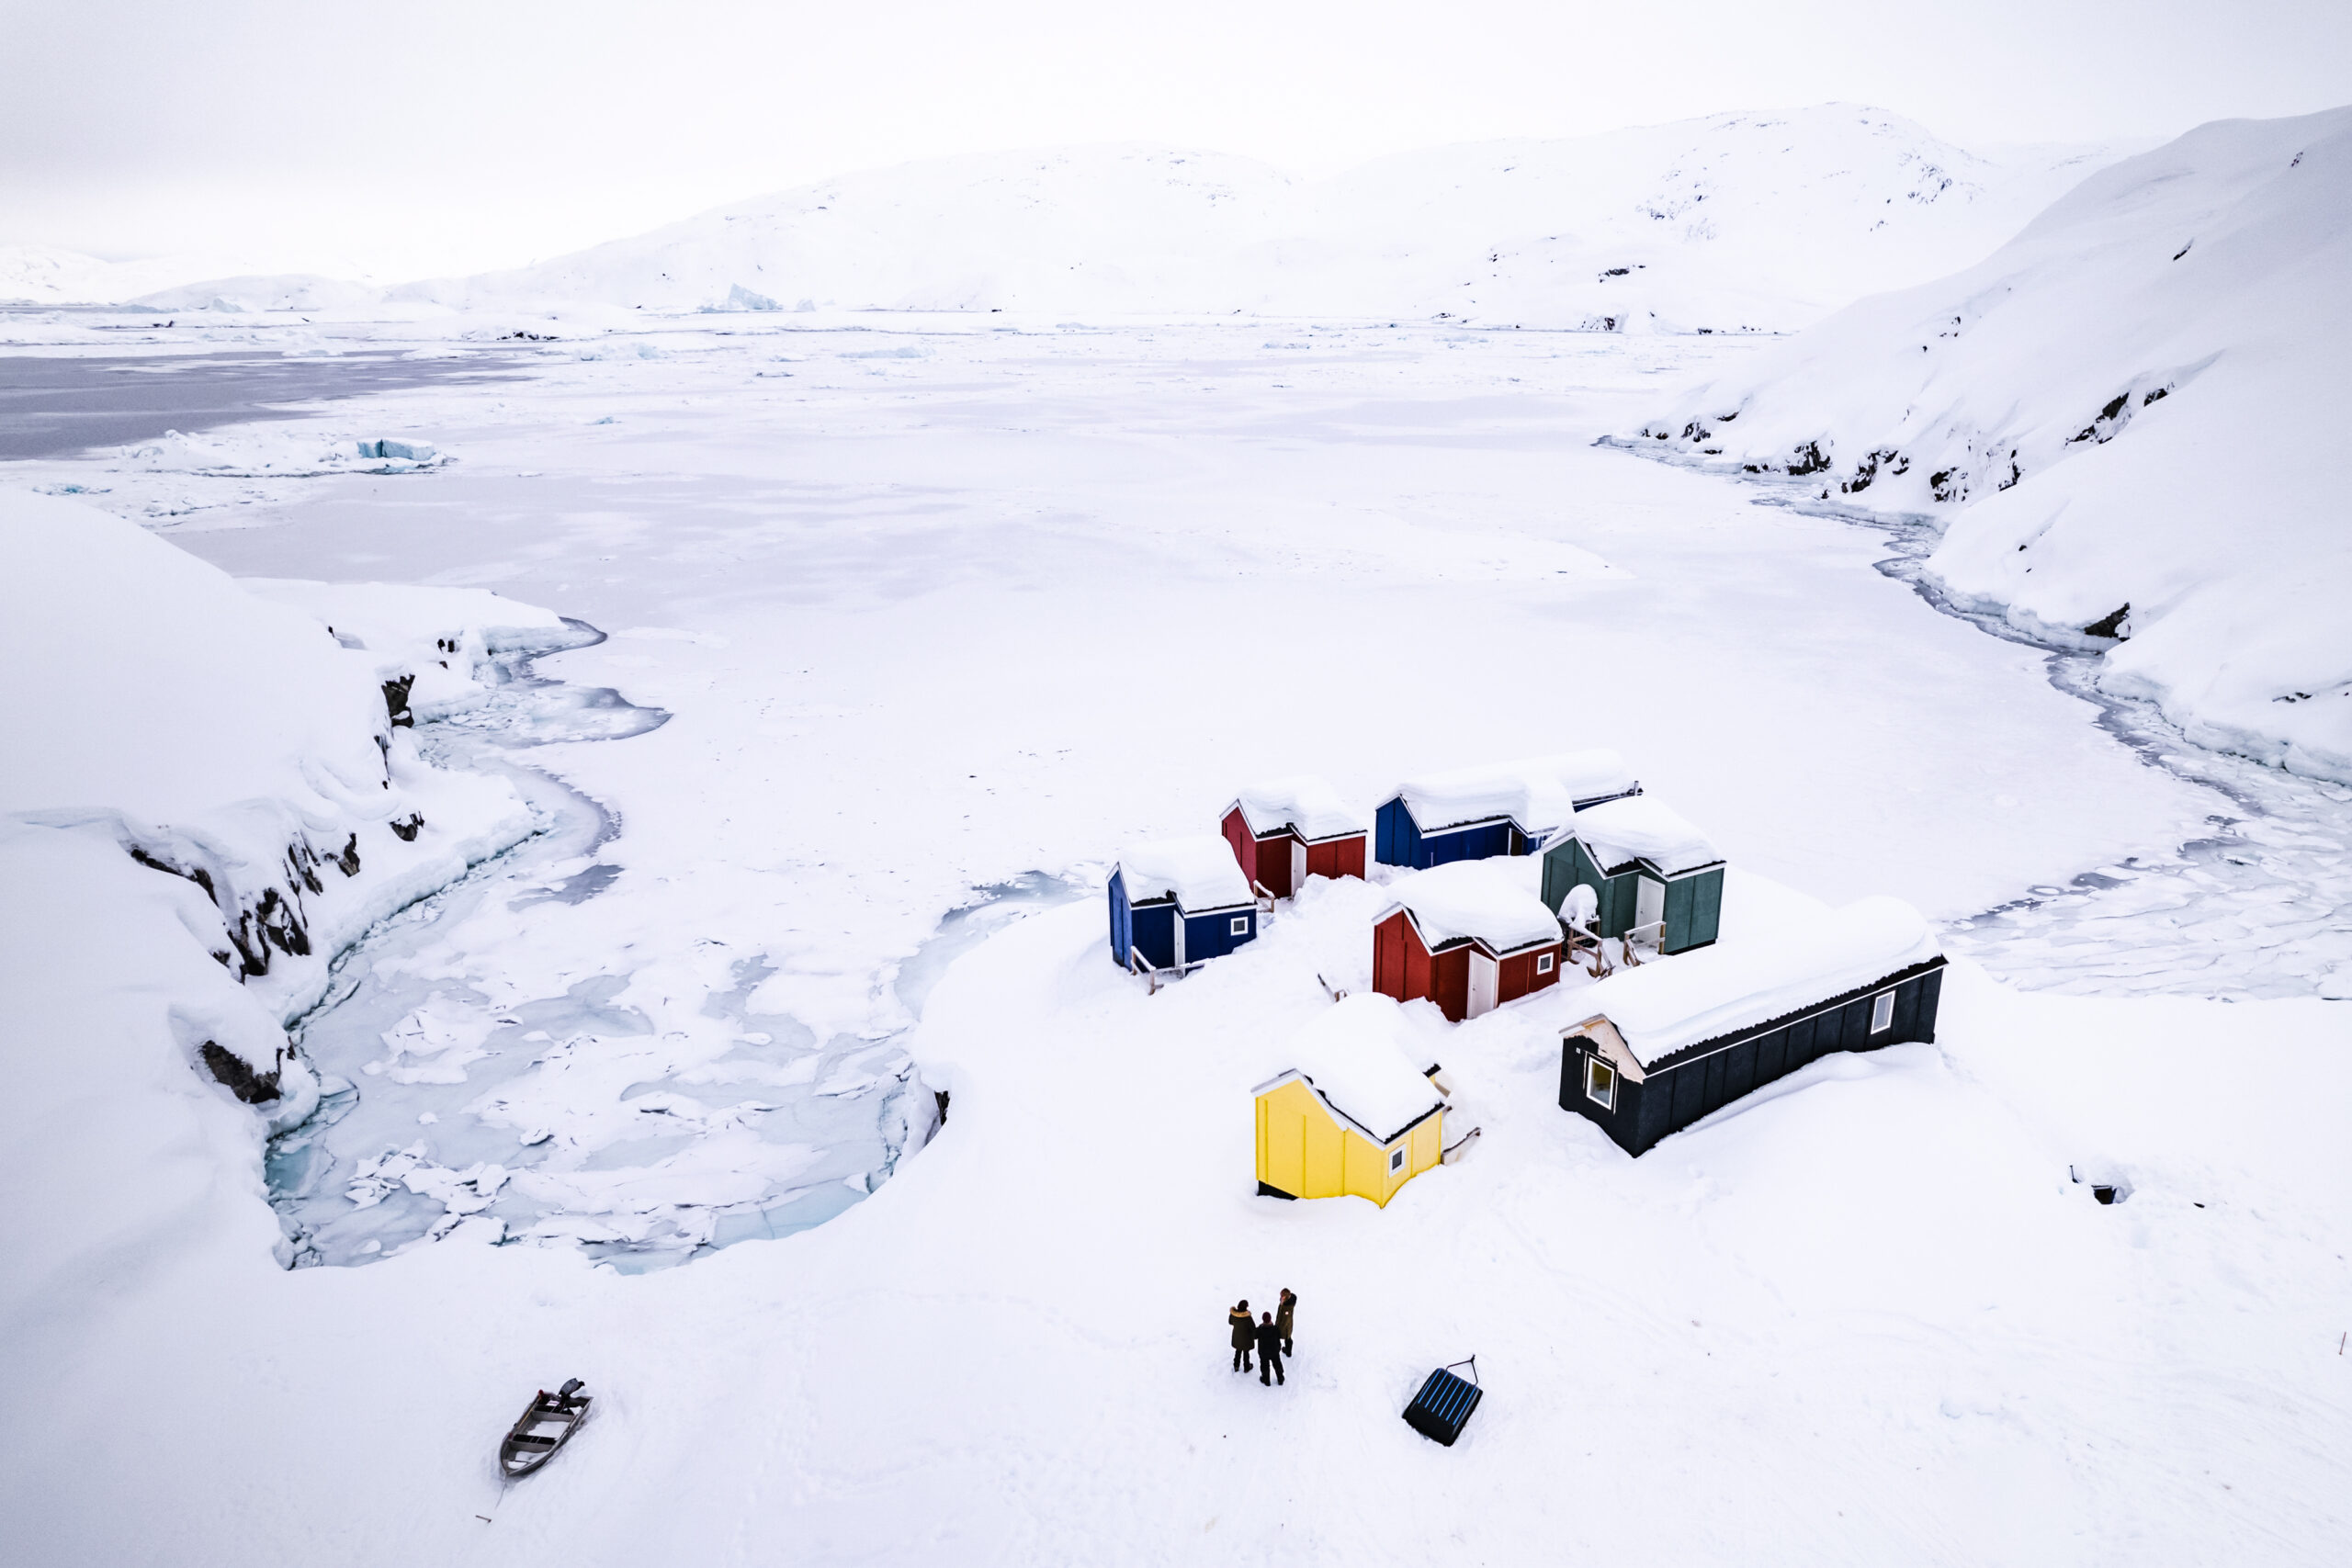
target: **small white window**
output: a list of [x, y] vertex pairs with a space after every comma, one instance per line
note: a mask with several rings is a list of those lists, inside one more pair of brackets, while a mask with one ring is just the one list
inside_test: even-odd
[[1612, 1111], [1617, 1079], [1615, 1068], [1597, 1056], [1587, 1057], [1585, 1090], [1589, 1099], [1604, 1109]]
[[1391, 1150], [1389, 1156], [1389, 1171], [1393, 1175], [1402, 1170], [1405, 1164], [1407, 1150], [1401, 1145]]
[[1247, 916], [1233, 917], [1230, 922], [1230, 934], [1236, 936], [1245, 936], [1249, 934], [1250, 921]]
[[1538, 954], [1535, 964], [1535, 971], [1539, 976], [1552, 973], [1555, 965], [1555, 955], [1549, 953]]
[[1883, 1032], [1891, 1027], [1894, 1002], [1894, 992], [1887, 991], [1880, 994], [1873, 999], [1870, 1029], [1871, 1033]]

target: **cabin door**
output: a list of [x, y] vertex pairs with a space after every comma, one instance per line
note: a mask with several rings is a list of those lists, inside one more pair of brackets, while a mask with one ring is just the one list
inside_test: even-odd
[[1301, 891], [1307, 877], [1307, 848], [1303, 840], [1293, 838], [1288, 840], [1290, 858], [1289, 893], [1294, 897]]
[[[1635, 927], [1653, 927], [1663, 921], [1666, 888], [1664, 883], [1646, 876], [1637, 877], [1635, 918]], [[1650, 941], [1663, 947], [1663, 934], [1659, 930], [1645, 932]]]
[[1469, 963], [1465, 1018], [1474, 1018], [1496, 1008], [1498, 989], [1498, 963], [1494, 959], [1474, 950], [1469, 955]]

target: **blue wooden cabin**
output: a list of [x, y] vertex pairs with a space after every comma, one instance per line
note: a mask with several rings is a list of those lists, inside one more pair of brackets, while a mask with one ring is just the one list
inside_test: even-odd
[[1228, 954], [1258, 935], [1258, 904], [1229, 844], [1221, 835], [1206, 835], [1134, 846], [1122, 855], [1109, 883], [1109, 942], [1114, 962], [1133, 971], [1185, 971], [1205, 961]]
[[1614, 750], [1598, 750], [1429, 775], [1405, 783], [1375, 813], [1374, 856], [1381, 863], [1413, 869], [1502, 855], [1524, 855], [1566, 825], [1577, 809], [1640, 793], [1640, 786]]

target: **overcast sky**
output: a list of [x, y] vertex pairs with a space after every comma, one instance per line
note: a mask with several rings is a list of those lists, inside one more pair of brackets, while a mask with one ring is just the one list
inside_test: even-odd
[[408, 0], [361, 6], [322, 0], [0, 0], [0, 243], [52, 245], [118, 258], [185, 252], [379, 279], [522, 264], [766, 190], [933, 154], [1081, 141], [1147, 140], [1247, 154], [1311, 174], [1402, 148], [1504, 136], [1576, 134], [1734, 109], [1849, 101], [1891, 108], [1963, 145], [2170, 136], [2215, 117], [2294, 115], [2352, 101], [2352, 4], [2345, 0], [1701, 0], [1520, 3], [1515, 0], [1203, 0], [1140, 6], [1102, 0], [847, 0], [759, 4], [725, 0]]

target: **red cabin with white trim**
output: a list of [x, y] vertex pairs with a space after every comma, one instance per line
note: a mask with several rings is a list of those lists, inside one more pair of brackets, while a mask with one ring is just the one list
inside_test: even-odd
[[1272, 781], [1244, 790], [1228, 807], [1220, 825], [1247, 878], [1267, 897], [1295, 897], [1310, 875], [1363, 878], [1367, 861], [1368, 824], [1343, 803], [1329, 784], [1317, 777], [1304, 775]]
[[1450, 1020], [1458, 1022], [1558, 983], [1564, 938], [1556, 919], [1525, 886], [1508, 861], [1456, 862], [1417, 874], [1395, 885], [1396, 902], [1374, 922], [1374, 988], [1398, 1000], [1429, 999]]

